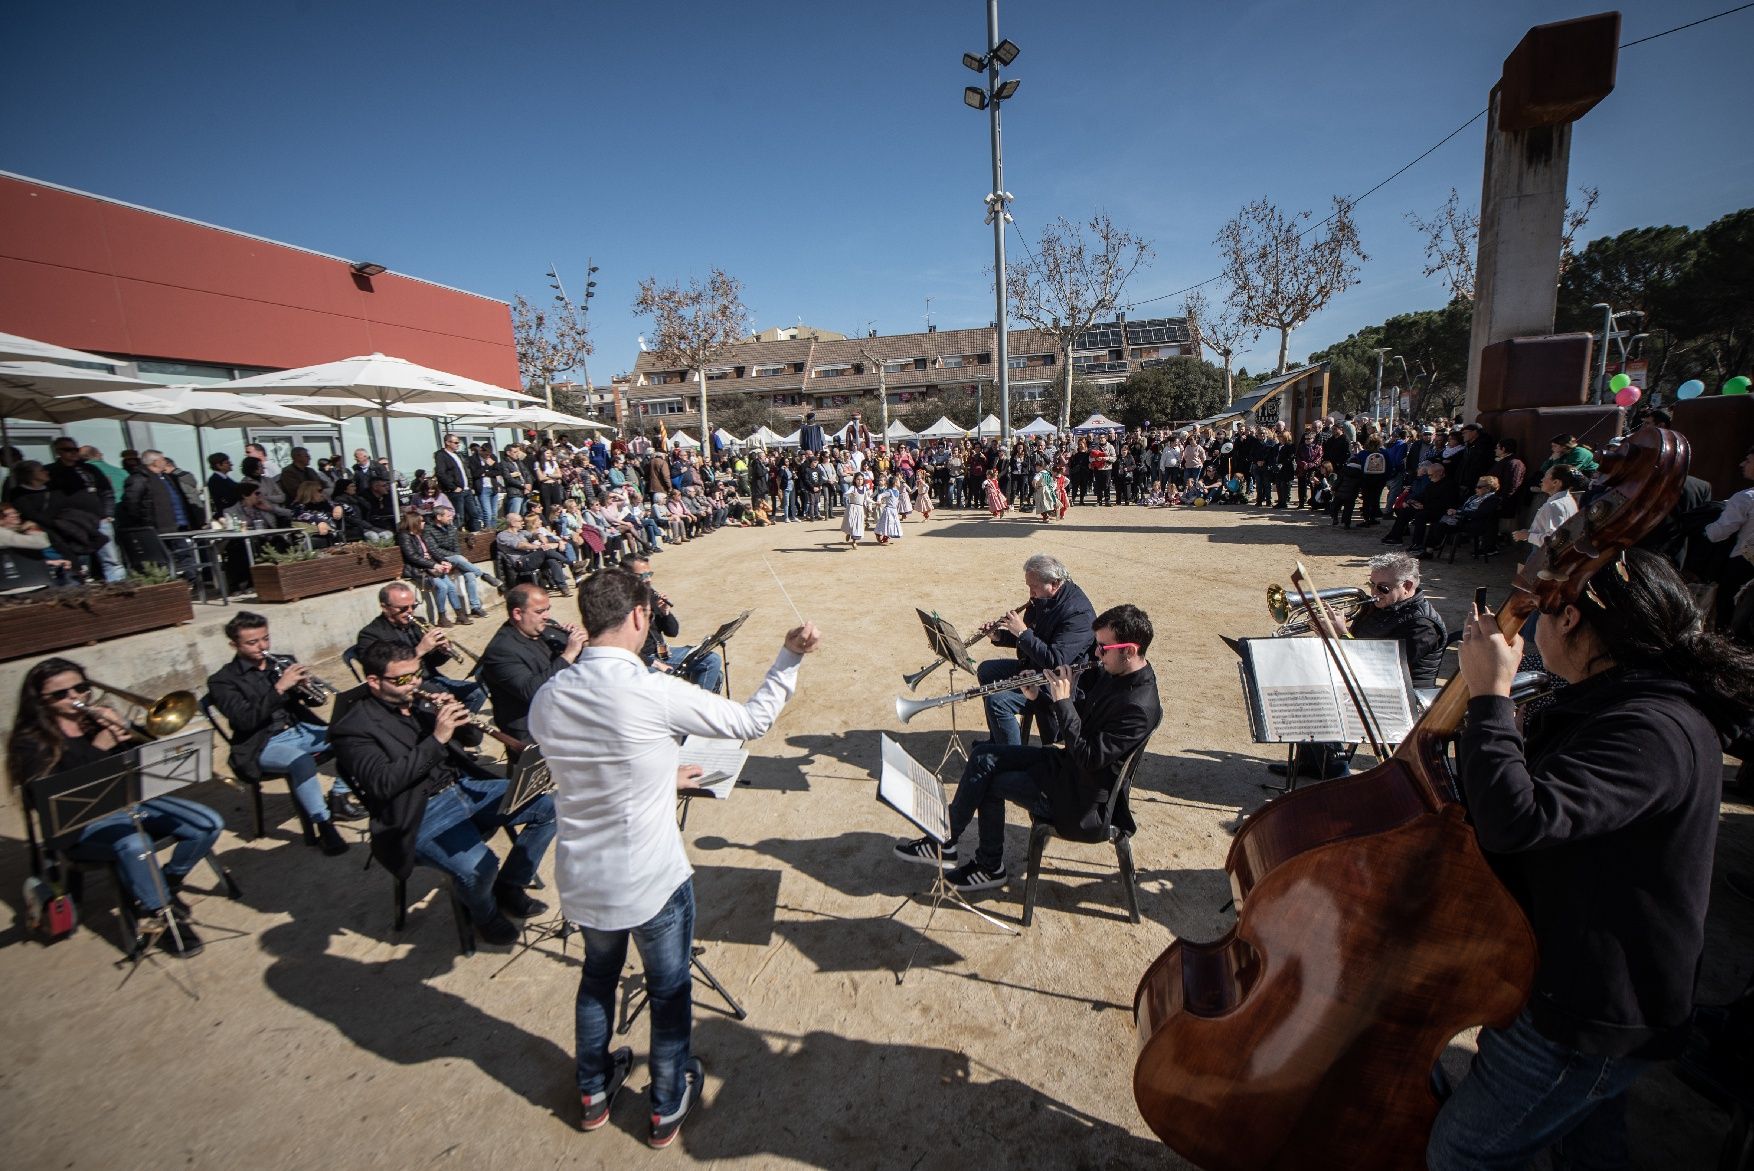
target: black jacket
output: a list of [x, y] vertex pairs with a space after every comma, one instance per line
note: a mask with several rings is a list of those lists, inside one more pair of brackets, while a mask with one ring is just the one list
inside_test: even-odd
[[1393, 639], [1399, 641], [1415, 688], [1434, 688], [1447, 641], [1447, 629], [1442, 619], [1421, 589], [1409, 598], [1386, 608], [1369, 606], [1348, 624], [1354, 637], [1373, 639]]
[[275, 673], [271, 668], [253, 668], [240, 657], [235, 657], [206, 679], [210, 698], [231, 727], [230, 765], [239, 779], [252, 784], [260, 784], [262, 779], [259, 766], [261, 752], [272, 737], [298, 723], [324, 725], [324, 720], [291, 693], [282, 694], [275, 690]]
[[530, 707], [536, 694], [547, 681], [570, 665], [561, 655], [565, 644], [546, 637], [528, 638], [507, 621], [500, 627], [481, 654], [477, 678], [488, 690], [497, 727], [520, 740], [529, 741], [527, 720]]
[[441, 525], [435, 520], [428, 520], [423, 534], [431, 548], [441, 555], [460, 555], [460, 528], [457, 524]]
[[1615, 668], [1565, 689], [1551, 706], [1529, 718], [1526, 735], [1518, 733], [1512, 701], [1491, 695], [1471, 699], [1459, 746], [1459, 777], [1482, 848], [1528, 914], [1539, 944], [1540, 961], [1529, 1011], [1541, 1034], [1565, 1045], [1604, 1056], [1664, 1057], [1676, 1053], [1686, 1032], [1701, 953], [1721, 793], [1721, 742], [1684, 682], [1654, 672]]
[[426, 533], [416, 534], [398, 528], [396, 538], [405, 566], [404, 576], [414, 581], [425, 582], [431, 575], [443, 553]]
[[680, 629], [679, 621], [673, 609], [661, 612], [654, 607], [648, 631], [648, 636], [641, 650], [641, 657], [649, 665], [656, 659], [660, 635], [665, 640], [678, 638]]
[[101, 518], [113, 516], [116, 504], [113, 484], [108, 477], [82, 460], [69, 467], [56, 460], [45, 465], [48, 475], [47, 486], [58, 506], [69, 501], [75, 501]]
[[117, 529], [150, 528], [158, 532], [173, 532], [179, 529], [170, 492], [178, 492], [182, 497], [190, 529], [205, 527], [206, 516], [200, 505], [188, 498], [174, 478], [154, 475], [142, 469], [131, 474], [125, 482], [123, 498], [116, 511]]
[[[1096, 666], [1080, 675], [1081, 694], [1054, 705], [1060, 746], [1049, 751], [1047, 767], [1039, 778], [1051, 804], [1057, 830], [1063, 835], [1087, 840], [1100, 835], [1103, 810], [1128, 755], [1146, 743], [1163, 718], [1154, 670], [1149, 664], [1129, 676], [1113, 676]], [[1125, 802], [1116, 807], [1113, 826], [1129, 834], [1137, 827]]]
[[[411, 623], [398, 627], [381, 614], [360, 630], [355, 648], [361, 655], [373, 643], [380, 641], [389, 641], [408, 650], [411, 654], [421, 639], [422, 633]], [[451, 656], [442, 649], [435, 649], [427, 653], [421, 661], [423, 673], [428, 677], [443, 674], [443, 667], [451, 661]]]
[[479, 744], [483, 733], [470, 724], [457, 728], [446, 746], [433, 739], [434, 716], [417, 710], [406, 717], [372, 695], [351, 704], [331, 729], [330, 738], [338, 762], [370, 813], [371, 848], [374, 856], [392, 873], [405, 879], [415, 865], [415, 844], [428, 799], [460, 774], [481, 778], [497, 776], [461, 750]]
[[1026, 630], [1022, 635], [1014, 636], [1002, 628], [994, 631], [990, 639], [995, 646], [1016, 648], [1019, 661], [1026, 669], [1038, 669], [1073, 664], [1087, 659], [1094, 642], [1093, 626], [1095, 615], [1092, 605], [1080, 587], [1068, 580], [1054, 598], [1034, 600], [1028, 605], [1025, 616]]
[[395, 489], [393, 485], [382, 498], [370, 491], [363, 488], [358, 498], [358, 506], [367, 526], [375, 530], [387, 532], [396, 530], [398, 526], [398, 503]]
[[464, 483], [468, 474], [468, 462], [472, 458], [462, 451], [454, 455], [442, 448], [433, 453], [434, 473], [443, 491], [455, 502], [458, 498], [458, 493], [467, 490], [473, 491], [471, 484]]

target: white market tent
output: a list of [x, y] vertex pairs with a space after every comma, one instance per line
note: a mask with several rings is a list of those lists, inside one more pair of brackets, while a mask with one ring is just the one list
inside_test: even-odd
[[742, 446], [742, 442], [722, 427], [715, 430], [714, 437], [718, 446], [727, 449], [733, 449]]
[[885, 440], [905, 440], [918, 438], [919, 434], [904, 426], [906, 425], [898, 419], [891, 422], [884, 434]]
[[959, 439], [965, 437], [967, 433], [967, 429], [949, 420], [947, 416], [941, 416], [940, 419], [918, 433], [919, 437], [923, 439]]
[[765, 425], [761, 425], [742, 442], [747, 446], [768, 447], [780, 446], [782, 442], [782, 437]]
[[1075, 434], [1084, 434], [1099, 431], [1120, 431], [1125, 429], [1122, 425], [1099, 413], [1094, 413], [1082, 423], [1073, 428]]
[[1028, 424], [1016, 429], [1014, 433], [1019, 435], [1032, 436], [1040, 435], [1044, 436], [1057, 434], [1058, 430], [1055, 425], [1047, 422], [1044, 417], [1039, 415]]
[[668, 438], [668, 446], [690, 448], [699, 447], [700, 443], [685, 432], [679, 430], [670, 434]]
[[995, 414], [989, 414], [976, 425], [975, 432], [978, 437], [983, 438], [1000, 435], [1002, 425]]
[[787, 447], [796, 447], [800, 446], [801, 427], [778, 440], [778, 446]]

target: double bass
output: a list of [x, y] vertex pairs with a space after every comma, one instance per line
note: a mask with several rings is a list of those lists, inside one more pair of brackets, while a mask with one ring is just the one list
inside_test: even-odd
[[[1432, 1073], [1451, 1038], [1474, 1026], [1506, 1027], [1530, 994], [1538, 959], [1535, 939], [1522, 909], [1488, 866], [1459, 797], [1447, 756], [1469, 699], [1460, 675], [1452, 679], [1392, 756], [1367, 772], [1292, 791], [1261, 808], [1239, 828], [1226, 861], [1239, 915], [1228, 933], [1211, 942], [1174, 941], [1143, 974], [1133, 1003], [1139, 1047], [1134, 1073], [1135, 1099], [1145, 1121], [1168, 1146], [1208, 1171], [1305, 1168], [1418, 1168], [1441, 1102]], [[1607, 488], [1529, 556], [1496, 620], [1501, 631], [1512, 636], [1534, 609], [1552, 610], [1576, 599], [1591, 576], [1652, 530], [1677, 504], [1690, 456], [1684, 437], [1648, 424], [1601, 458]]]

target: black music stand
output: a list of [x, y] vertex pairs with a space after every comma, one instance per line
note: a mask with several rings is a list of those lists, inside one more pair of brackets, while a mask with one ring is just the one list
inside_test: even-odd
[[693, 647], [676, 666], [675, 671], [686, 679], [689, 672], [710, 653], [720, 650], [724, 670], [723, 675], [725, 695], [730, 695], [730, 661], [728, 651], [728, 642], [738, 631], [750, 615], [751, 611], [746, 610], [720, 627], [700, 643]]
[[[949, 690], [955, 692], [955, 673], [960, 668], [972, 678], [977, 678], [977, 668], [967, 652], [965, 642], [953, 625], [935, 613], [929, 614], [915, 609], [926, 634], [930, 650], [940, 660], [946, 663], [949, 673]], [[939, 776], [954, 754], [961, 756], [965, 763], [969, 761], [969, 755], [960, 738], [956, 704], [950, 704], [951, 733], [939, 763], [933, 771], [934, 776]]]
[[[531, 802], [552, 791], [555, 787], [553, 776], [539, 745], [530, 744], [520, 752], [509, 770], [507, 793], [502, 802], [502, 816], [508, 820]], [[488, 977], [493, 980], [529, 951], [557, 937], [560, 942], [559, 958], [563, 963], [567, 956], [567, 942], [575, 928], [559, 907], [557, 898], [557, 914], [549, 920], [525, 924], [522, 929], [523, 938], [518, 949]]]
[[[947, 883], [942, 851], [950, 838], [948, 810], [941, 781], [917, 762], [886, 734], [881, 739], [881, 760], [877, 793], [878, 801], [898, 813], [932, 840], [937, 855], [928, 917], [903, 967], [896, 977], [898, 986], [903, 982], [930, 930], [938, 909], [947, 903], [971, 913], [1012, 935], [1018, 934], [1015, 929], [970, 904], [960, 892]], [[893, 919], [915, 899], [911, 894], [887, 917]]]

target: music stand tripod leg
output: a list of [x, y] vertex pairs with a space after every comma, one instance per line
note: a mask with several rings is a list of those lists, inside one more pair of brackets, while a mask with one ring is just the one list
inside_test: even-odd
[[[947, 902], [951, 905], [967, 911], [1008, 933], [1015, 936], [1018, 931], [991, 915], [975, 907], [958, 891], [948, 884], [943, 867], [942, 844], [937, 847], [938, 865], [932, 891], [932, 901], [927, 920], [922, 928], [905, 964], [897, 976], [897, 985], [902, 984], [929, 932], [939, 907]], [[896, 914], [903, 908], [898, 906]]]
[[[726, 1003], [735, 1019], [740, 1021], [746, 1019], [749, 1014], [716, 977], [700, 958], [704, 953], [704, 945], [691, 945], [690, 965], [696, 974], [692, 978], [703, 979]], [[622, 1018], [616, 1029], [617, 1035], [625, 1035], [648, 1006], [650, 999], [648, 990], [643, 986], [635, 999], [624, 997]]]
[[[966, 765], [971, 758], [961, 740], [957, 712], [959, 704], [949, 704], [949, 709], [952, 728], [949, 739], [939, 762], [933, 772], [935, 776], [940, 775], [953, 756], [960, 756]], [[949, 670], [949, 689], [953, 692], [957, 690], [955, 683], [956, 666], [953, 661], [946, 660]]]

